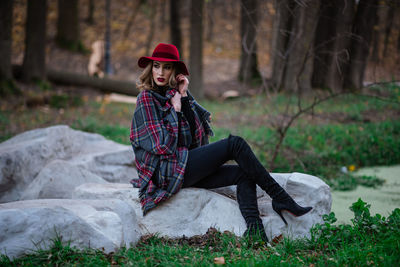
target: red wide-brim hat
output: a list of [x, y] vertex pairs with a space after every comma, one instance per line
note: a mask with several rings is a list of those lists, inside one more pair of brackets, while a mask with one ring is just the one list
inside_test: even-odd
[[179, 54], [178, 50], [174, 45], [170, 44], [159, 43], [155, 48], [151, 57], [143, 57], [139, 58], [138, 62], [138, 66], [142, 68], [145, 68], [148, 64], [148, 63], [152, 61], [169, 62], [174, 62], [178, 70], [178, 73], [181, 73], [185, 75], [189, 75], [189, 73], [186, 66], [184, 62], [179, 60]]

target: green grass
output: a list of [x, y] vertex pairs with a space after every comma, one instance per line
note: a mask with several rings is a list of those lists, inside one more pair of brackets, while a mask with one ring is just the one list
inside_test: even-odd
[[88, 118], [84, 119], [79, 119], [70, 126], [75, 129], [93, 133], [97, 133], [109, 139], [122, 144], [130, 144], [129, 136], [130, 130], [128, 127], [120, 125], [111, 125], [103, 124], [95, 118]]
[[[341, 169], [350, 167], [355, 169], [366, 166], [400, 164], [400, 87], [394, 83], [370, 89], [367, 94], [375, 93], [378, 97], [368, 97], [363, 95], [347, 94], [339, 96], [316, 106], [311, 114], [305, 114], [297, 119], [289, 130], [275, 161], [271, 162], [275, 146], [278, 141], [278, 133], [273, 123], [284, 121], [286, 115], [295, 114], [298, 109], [298, 96], [283, 93], [267, 95], [262, 94], [251, 97], [242, 97], [224, 102], [207, 100], [200, 103], [212, 113], [212, 126], [216, 136], [210, 138], [212, 142], [227, 137], [230, 133], [242, 136], [248, 141], [264, 166], [273, 172], [303, 172], [319, 176], [335, 189], [352, 190], [358, 185], [378, 186], [383, 182], [375, 177], [356, 177], [350, 173], [341, 173]], [[8, 101], [0, 102], [0, 141], [3, 141], [23, 131], [59, 124], [66, 124], [76, 129], [100, 134], [117, 142], [129, 145], [129, 132], [134, 105], [101, 101], [88, 100], [83, 96], [61, 94], [53, 97], [48, 105], [29, 108], [23, 105], [11, 106]], [[312, 104], [313, 97], [308, 95], [300, 99], [303, 107]]]
[[222, 233], [211, 229], [206, 235], [189, 238], [169, 239], [155, 235], [143, 236], [135, 248], [123, 248], [114, 253], [106, 254], [99, 250], [90, 249], [80, 250], [70, 247], [68, 243], [63, 243], [61, 238], [56, 238], [53, 242], [53, 247], [48, 250], [40, 250], [32, 254], [11, 260], [5, 256], [0, 256], [0, 266], [108, 266], [112, 265], [125, 266], [212, 266], [216, 257], [224, 257], [227, 266], [308, 266], [312, 264], [316, 266], [397, 266], [400, 261], [400, 209], [396, 209], [386, 218], [379, 215], [371, 216], [369, 212], [370, 205], [360, 199], [349, 208], [355, 213], [351, 224], [334, 225], [336, 219], [333, 213], [324, 216], [324, 223], [315, 225], [311, 230], [309, 238], [293, 240], [289, 239], [277, 239], [268, 246], [263, 241], [244, 238], [239, 238], [228, 232]]

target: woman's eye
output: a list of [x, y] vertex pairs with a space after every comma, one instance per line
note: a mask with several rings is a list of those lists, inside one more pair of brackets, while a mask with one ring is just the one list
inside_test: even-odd
[[154, 68], [159, 68], [159, 65], [154, 65]]
[[170, 70], [171, 68], [171, 66], [166, 66], [165, 68], [166, 70]]

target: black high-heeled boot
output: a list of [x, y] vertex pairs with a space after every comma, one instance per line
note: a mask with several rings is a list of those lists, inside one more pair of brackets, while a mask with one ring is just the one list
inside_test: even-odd
[[298, 205], [276, 181], [257, 159], [250, 147], [244, 139], [240, 137], [230, 135], [228, 138], [230, 155], [231, 154], [234, 160], [239, 164], [243, 171], [273, 199], [272, 204], [273, 208], [280, 216], [287, 226], [287, 223], [281, 212], [285, 210], [291, 213], [295, 216], [300, 216], [310, 211], [313, 207], [302, 207]]
[[272, 206], [275, 212], [279, 213], [278, 214], [282, 219], [286, 225], [288, 224], [282, 214], [282, 211], [286, 210], [296, 217], [301, 216], [309, 212], [312, 208], [313, 207], [303, 207], [297, 204], [287, 193], [283, 188], [281, 192], [281, 193], [274, 197], [272, 201]]

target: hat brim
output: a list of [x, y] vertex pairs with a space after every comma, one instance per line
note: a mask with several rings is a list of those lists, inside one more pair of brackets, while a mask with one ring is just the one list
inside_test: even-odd
[[148, 63], [152, 61], [168, 62], [172, 62], [177, 65], [178, 71], [178, 72], [183, 74], [189, 76], [189, 73], [185, 64], [185, 63], [179, 60], [170, 59], [166, 58], [150, 57], [140, 57], [138, 61], [138, 65], [139, 67], [144, 68], [148, 65]]

